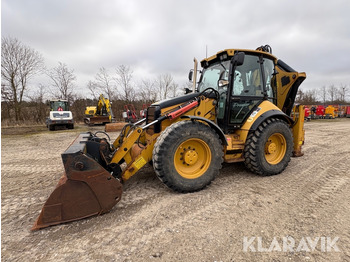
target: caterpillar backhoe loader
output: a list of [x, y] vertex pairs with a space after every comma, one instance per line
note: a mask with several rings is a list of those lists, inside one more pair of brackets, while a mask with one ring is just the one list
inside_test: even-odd
[[97, 106], [92, 106], [86, 107], [85, 112], [85, 114], [84, 123], [88, 125], [101, 124], [109, 123], [114, 122], [114, 117], [113, 112], [111, 106], [111, 102], [101, 94], [98, 101]]
[[218, 173], [223, 163], [244, 162], [249, 170], [260, 175], [275, 175], [281, 173], [287, 166], [292, 155], [302, 156], [301, 150], [304, 140], [304, 111], [301, 105], [293, 107], [298, 88], [306, 77], [306, 73], [299, 73], [273, 55], [269, 46], [263, 46], [255, 50], [227, 49], [201, 61], [202, 70], [197, 84], [197, 60], [190, 75], [193, 80], [193, 91], [186, 95], [155, 103], [149, 106], [145, 118], [135, 123], [128, 123], [114, 142], [110, 142], [108, 137], [90, 133], [81, 133], [62, 155], [65, 172], [58, 185], [46, 202], [32, 230], [109, 212], [116, 203], [121, 200], [122, 190], [122, 182], [127, 180], [149, 162], [153, 165], [155, 173], [164, 184], [175, 191], [184, 193], [198, 191], [208, 186]]

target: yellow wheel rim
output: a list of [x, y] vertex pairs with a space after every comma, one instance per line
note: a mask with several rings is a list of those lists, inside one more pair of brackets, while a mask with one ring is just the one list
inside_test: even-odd
[[281, 162], [283, 159], [286, 153], [287, 149], [287, 145], [285, 137], [281, 134], [279, 133], [275, 133], [269, 137], [265, 145], [265, 157], [266, 161], [270, 164], [275, 165]]
[[209, 167], [211, 162], [211, 151], [207, 143], [200, 139], [196, 138], [192, 138], [187, 140], [180, 144], [175, 153], [174, 160], [174, 165], [177, 172], [183, 177], [189, 179], [194, 179], [199, 177], [205, 173]]

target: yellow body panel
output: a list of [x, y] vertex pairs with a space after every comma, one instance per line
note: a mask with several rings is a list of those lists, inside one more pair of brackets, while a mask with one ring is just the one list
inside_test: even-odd
[[302, 156], [304, 154], [301, 152], [301, 148], [304, 143], [305, 137], [304, 123], [304, 119], [305, 115], [304, 106], [300, 105], [299, 106], [295, 106], [293, 109], [293, 116], [294, 124], [292, 128], [293, 134], [293, 140], [294, 146], [293, 155], [296, 157]]
[[[245, 49], [226, 49], [221, 51], [220, 51], [216, 54], [202, 60], [201, 63], [209, 62], [216, 59], [221, 56], [224, 55], [231, 57], [235, 54], [236, 51], [248, 53], [251, 53], [252, 51], [253, 50]], [[273, 55], [260, 50], [254, 50], [253, 52], [259, 54], [259, 53], [269, 57], [274, 60], [277, 61], [277, 58]]]
[[[274, 88], [276, 93], [277, 93], [277, 105], [282, 111], [284, 105], [287, 100], [288, 102], [288, 97], [290, 90], [295, 82], [293, 80], [300, 78], [306, 78], [306, 74], [304, 73], [291, 72], [291, 73], [283, 71], [280, 68], [276, 67], [278, 73], [276, 76], [277, 88], [276, 86], [272, 87]], [[289, 79], [290, 83], [283, 85], [282, 80], [282, 78], [287, 79]]]
[[88, 116], [92, 116], [96, 114], [96, 110], [97, 110], [96, 106], [90, 106], [86, 107], [85, 111], [85, 115]]
[[252, 112], [242, 127], [231, 134], [226, 134], [226, 139], [229, 145], [225, 149], [225, 153], [224, 160], [229, 163], [232, 162], [237, 162], [244, 161], [243, 155], [242, 151], [241, 153], [227, 154], [226, 152], [236, 150], [237, 152], [244, 149], [246, 140], [250, 130], [255, 121], [264, 113], [271, 110], [276, 110], [280, 111], [279, 108], [272, 103], [266, 100], [259, 105], [256, 110]]
[[[213, 99], [206, 98], [202, 96], [200, 102], [199, 106], [185, 113], [183, 116], [187, 115], [188, 116], [194, 116], [203, 117], [208, 119], [214, 122], [216, 121], [215, 104], [213, 103]], [[173, 120], [167, 119], [162, 122], [162, 130], [163, 130], [170, 125], [175, 122], [179, 121], [183, 121], [184, 120], [180, 118], [182, 117], [179, 117]], [[161, 110], [161, 114], [163, 115], [169, 112], [170, 112], [179, 106], [181, 104], [177, 104], [177, 105], [172, 106]]]

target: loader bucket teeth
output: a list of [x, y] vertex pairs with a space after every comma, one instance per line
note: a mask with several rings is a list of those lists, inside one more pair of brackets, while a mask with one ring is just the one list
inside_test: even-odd
[[54, 225], [81, 219], [91, 216], [98, 215], [108, 212], [120, 201], [122, 193], [122, 184], [116, 179], [95, 160], [88, 155], [86, 151], [86, 142], [88, 137], [81, 134], [73, 143], [62, 155], [65, 171], [58, 184], [47, 200], [41, 212], [32, 229], [35, 230]]

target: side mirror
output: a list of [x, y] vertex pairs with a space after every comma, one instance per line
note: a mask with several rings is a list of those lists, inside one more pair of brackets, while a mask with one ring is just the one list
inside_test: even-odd
[[192, 83], [193, 77], [193, 70], [194, 69], [190, 70], [188, 77], [189, 81], [191, 81]]
[[185, 94], [192, 93], [192, 90], [188, 88], [185, 88]]
[[245, 56], [245, 53], [243, 52], [239, 52], [237, 53], [233, 56], [232, 61], [233, 65], [238, 66], [243, 65]]

